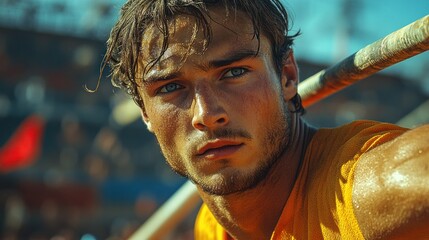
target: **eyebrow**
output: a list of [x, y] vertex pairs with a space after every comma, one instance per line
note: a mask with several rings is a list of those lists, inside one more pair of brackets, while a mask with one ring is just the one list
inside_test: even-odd
[[179, 78], [181, 75], [181, 73], [179, 72], [172, 72], [174, 73], [162, 74], [156, 74], [156, 73], [151, 76], [148, 77], [143, 80], [143, 85], [147, 85], [146, 86], [153, 84], [157, 82], [164, 81], [168, 81], [175, 78]]
[[202, 69], [206, 69], [217, 68], [229, 65], [239, 61], [251, 58], [255, 58], [259, 55], [259, 51], [247, 50], [241, 50], [239, 51], [235, 51], [231, 52], [226, 56], [222, 58], [223, 59], [209, 61], [207, 65], [199, 65]]
[[[207, 63], [199, 64], [196, 65], [197, 67], [206, 71], [210, 69], [217, 68], [230, 65], [236, 62], [251, 58], [255, 58], [259, 56], [259, 51], [249, 50], [241, 50], [229, 52], [226, 56], [219, 59], [212, 60]], [[182, 75], [181, 72], [171, 72], [173, 73], [161, 74], [156, 74], [156, 73], [151, 76], [147, 77], [143, 82], [144, 85], [150, 85], [156, 82], [161, 81], [168, 81], [175, 78], [179, 78]]]

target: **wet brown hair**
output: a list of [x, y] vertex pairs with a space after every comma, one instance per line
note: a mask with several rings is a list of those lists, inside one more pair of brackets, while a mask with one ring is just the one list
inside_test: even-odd
[[287, 11], [279, 0], [128, 0], [121, 9], [120, 16], [117, 22], [111, 31], [110, 36], [107, 42], [107, 50], [101, 68], [102, 73], [107, 64], [111, 70], [110, 74], [112, 83], [115, 86], [124, 89], [143, 110], [144, 105], [138, 90], [141, 77], [136, 77], [140, 53], [142, 49], [141, 43], [146, 29], [151, 26], [158, 28], [163, 37], [161, 50], [159, 56], [143, 68], [146, 70], [151, 68], [162, 56], [168, 47], [169, 41], [168, 23], [175, 16], [182, 14], [193, 15], [202, 30], [207, 43], [210, 44], [211, 32], [207, 17], [209, 17], [208, 9], [212, 7], [224, 7], [229, 15], [237, 11], [243, 12], [252, 20], [254, 31], [254, 36], [259, 40], [261, 32], [270, 39], [273, 53], [273, 59], [276, 65], [277, 71], [280, 72], [284, 57], [287, 56], [294, 39], [300, 33], [298, 32], [293, 35], [288, 35], [289, 29], [289, 20]]

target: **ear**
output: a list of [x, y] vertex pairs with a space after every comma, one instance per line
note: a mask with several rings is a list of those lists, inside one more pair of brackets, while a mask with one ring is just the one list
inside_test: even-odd
[[297, 87], [299, 80], [299, 76], [298, 69], [294, 56], [292, 49], [290, 51], [286, 57], [283, 61], [283, 65], [281, 70], [281, 83], [283, 93], [283, 97], [285, 101], [288, 101], [294, 97], [297, 93]]
[[153, 133], [153, 131], [149, 118], [146, 113], [144, 109], [141, 109], [141, 114], [143, 121], [146, 125], [148, 130]]

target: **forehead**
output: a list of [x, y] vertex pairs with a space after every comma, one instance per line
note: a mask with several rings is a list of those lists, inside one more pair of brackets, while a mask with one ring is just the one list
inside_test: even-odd
[[157, 27], [151, 26], [147, 28], [143, 36], [141, 54], [140, 65], [144, 67], [161, 56], [156, 64], [150, 69], [146, 69], [149, 73], [152, 71], [160, 71], [170, 67], [174, 62], [175, 68], [179, 68], [188, 58], [195, 58], [200, 57], [199, 61], [203, 61], [208, 55], [219, 54], [229, 49], [234, 50], [244, 48], [253, 50], [257, 50], [259, 42], [254, 35], [254, 30], [252, 22], [245, 14], [239, 11], [227, 13], [225, 9], [221, 8], [215, 8], [210, 10], [206, 18], [211, 30], [211, 37], [210, 42], [206, 39], [203, 28], [193, 16], [189, 15], [177, 15], [168, 22], [168, 46], [164, 53], [161, 54], [162, 45], [164, 40], [164, 36]]
[[[195, 18], [188, 15], [179, 15], [168, 21], [168, 40], [164, 40], [164, 35], [159, 28], [152, 25], [147, 28], [143, 35], [141, 53], [143, 64], [146, 64], [157, 59], [162, 54], [162, 59], [166, 59], [171, 58], [172, 53], [175, 52], [180, 55], [185, 56], [195, 52], [197, 50], [202, 50], [207, 43], [203, 36]], [[163, 41], [167, 41], [167, 48], [163, 54], [162, 51]]]

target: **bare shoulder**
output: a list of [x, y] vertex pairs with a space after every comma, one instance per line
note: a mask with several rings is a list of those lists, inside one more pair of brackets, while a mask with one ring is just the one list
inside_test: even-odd
[[392, 239], [403, 234], [409, 237], [413, 234], [429, 236], [429, 124], [408, 131], [391, 141], [377, 147], [362, 156], [356, 167], [353, 191], [353, 204], [356, 216], [362, 231], [366, 239], [375, 239], [388, 237]]

